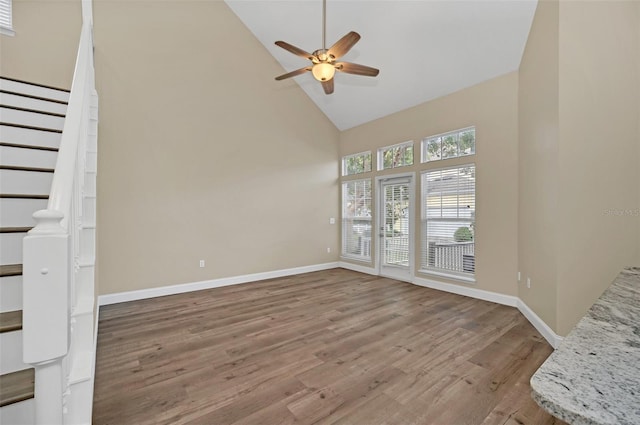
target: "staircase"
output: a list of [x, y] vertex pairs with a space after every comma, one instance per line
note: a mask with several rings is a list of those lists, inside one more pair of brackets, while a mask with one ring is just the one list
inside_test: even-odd
[[27, 233], [35, 224], [33, 212], [46, 209], [70, 91], [0, 77], [0, 358], [0, 424], [34, 423], [34, 368], [23, 362], [22, 325], [22, 242]]
[[82, 0], [83, 23], [71, 91], [63, 90], [0, 77], [0, 423], [4, 425], [32, 424], [41, 425], [91, 424], [96, 337], [95, 290], [96, 192], [98, 99], [95, 87], [91, 0]]

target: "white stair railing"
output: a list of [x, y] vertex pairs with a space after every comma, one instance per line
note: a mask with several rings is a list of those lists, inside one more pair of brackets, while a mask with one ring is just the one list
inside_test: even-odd
[[47, 209], [35, 213], [36, 226], [25, 237], [23, 245], [23, 361], [35, 367], [35, 416], [37, 424], [65, 424], [90, 423], [93, 394], [93, 382], [95, 303], [95, 238], [97, 147], [97, 113], [98, 107], [93, 59], [92, 10], [91, 0], [82, 0], [83, 23], [71, 92]]

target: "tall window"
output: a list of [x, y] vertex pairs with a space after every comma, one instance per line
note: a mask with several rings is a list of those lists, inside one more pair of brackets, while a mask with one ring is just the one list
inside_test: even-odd
[[385, 147], [378, 150], [378, 170], [382, 170], [399, 167], [413, 165], [414, 160], [413, 155], [413, 141], [403, 143]]
[[475, 165], [471, 164], [462, 166], [423, 172], [421, 177], [422, 199], [422, 270], [439, 272], [452, 275], [473, 276], [475, 272], [475, 187], [476, 174]]
[[343, 157], [342, 162], [342, 175], [345, 176], [368, 172], [372, 171], [371, 170], [371, 151], [368, 151]]
[[0, 0], [0, 34], [9, 35], [14, 35], [12, 23], [12, 0]]
[[422, 162], [426, 162], [471, 155], [475, 154], [475, 127], [471, 127], [464, 129], [450, 132], [426, 138], [422, 140]]
[[372, 227], [371, 218], [371, 179], [357, 180], [342, 183], [342, 256], [365, 261], [371, 261], [371, 231]]

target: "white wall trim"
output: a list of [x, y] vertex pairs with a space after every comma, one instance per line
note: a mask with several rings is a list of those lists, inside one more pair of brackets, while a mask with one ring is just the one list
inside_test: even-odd
[[521, 299], [518, 298], [518, 302], [517, 307], [518, 309], [548, 342], [555, 350], [563, 340], [564, 338], [558, 335]]
[[338, 267], [350, 270], [367, 274], [372, 275], [378, 275], [378, 271], [375, 268], [348, 262], [341, 261], [338, 263]]
[[516, 307], [519, 299], [515, 296], [511, 296], [470, 287], [434, 281], [429, 279], [414, 276], [413, 283], [417, 285], [443, 291], [465, 296], [509, 306]]
[[102, 295], [98, 296], [98, 302], [100, 306], [124, 302], [177, 294], [220, 287], [245, 283], [299, 274], [337, 268], [339, 263], [337, 262], [328, 263], [257, 273], [216, 279], [182, 284], [159, 287], [125, 292]]

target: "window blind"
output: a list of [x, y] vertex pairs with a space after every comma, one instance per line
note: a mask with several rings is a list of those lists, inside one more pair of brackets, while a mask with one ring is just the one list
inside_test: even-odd
[[2, 33], [9, 34], [13, 34], [12, 19], [12, 0], [0, 0], [0, 30], [2, 30]]
[[422, 269], [444, 272], [475, 274], [475, 164], [466, 166], [423, 172], [422, 177], [422, 242]]
[[343, 183], [342, 188], [342, 255], [346, 257], [367, 261], [371, 261], [371, 179], [356, 180]]

